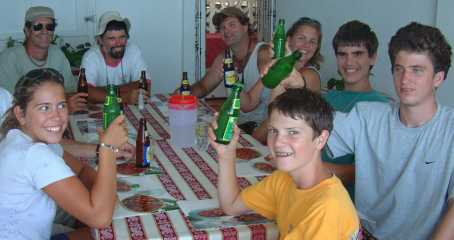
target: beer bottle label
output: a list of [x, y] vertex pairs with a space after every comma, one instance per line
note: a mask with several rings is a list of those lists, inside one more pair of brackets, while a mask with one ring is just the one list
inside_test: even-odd
[[233, 63], [233, 59], [231, 58], [225, 58], [224, 61], [225, 64], [232, 64]]
[[235, 98], [233, 101], [233, 105], [232, 103], [233, 107], [231, 108], [236, 109], [240, 109], [240, 99], [239, 98]]
[[229, 117], [222, 139], [222, 140], [226, 141], [230, 141], [233, 137], [235, 124], [236, 124], [238, 117]]
[[191, 95], [191, 92], [188, 90], [185, 90], [181, 91], [181, 93], [182, 96], [187, 96]]
[[233, 70], [229, 71], [227, 71], [224, 73], [225, 81], [225, 86], [227, 87], [231, 87], [236, 83], [237, 79], [236, 72]]
[[143, 164], [141, 165], [145, 166], [149, 166], [150, 162], [151, 159], [149, 154], [150, 146], [149, 144], [144, 144], [144, 149]]

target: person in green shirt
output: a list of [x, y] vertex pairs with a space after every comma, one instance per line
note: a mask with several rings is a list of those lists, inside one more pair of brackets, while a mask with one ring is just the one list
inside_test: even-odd
[[[330, 90], [323, 96], [327, 101], [336, 111], [345, 112], [350, 112], [357, 102], [366, 101], [372, 101], [389, 102], [391, 98], [380, 92], [373, 89], [370, 81], [371, 71], [376, 61], [377, 57], [378, 40], [374, 31], [366, 24], [356, 20], [352, 20], [342, 25], [338, 30], [333, 39], [332, 43], [336, 58], [338, 70], [342, 77], [344, 82], [345, 90]], [[355, 160], [352, 154], [341, 156], [334, 159], [330, 157], [329, 150], [325, 147], [322, 157], [326, 166], [341, 179], [349, 192], [350, 196], [354, 199], [354, 191], [355, 169], [354, 164]]]
[[[12, 95], [15, 86], [19, 79], [31, 70], [42, 68], [52, 68], [56, 70], [64, 76], [64, 82], [65, 92], [76, 92], [77, 82], [72, 74], [69, 62], [59, 47], [51, 43], [57, 25], [54, 12], [51, 8], [42, 6], [35, 6], [30, 8], [26, 11], [24, 29], [25, 39], [23, 45], [8, 48], [0, 53], [0, 87], [6, 88]], [[70, 113], [82, 110], [86, 108], [86, 93], [79, 93], [77, 94], [69, 94], [67, 100]]]

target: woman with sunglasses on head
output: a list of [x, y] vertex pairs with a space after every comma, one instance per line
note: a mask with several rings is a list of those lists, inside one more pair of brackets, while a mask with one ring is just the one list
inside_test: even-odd
[[[116, 165], [115, 156], [119, 146], [126, 142], [128, 138], [124, 117], [120, 115], [100, 137], [99, 163], [97, 172], [89, 172], [79, 161], [65, 160], [50, 147], [59, 143], [68, 123], [68, 113], [63, 84], [63, 77], [55, 69], [44, 68], [31, 71], [21, 78], [17, 84], [13, 96], [13, 105], [7, 112], [0, 128], [1, 141], [0, 146], [0, 217], [0, 239], [51, 239], [52, 223], [55, 216], [56, 204], [85, 224], [91, 227], [101, 228], [110, 224], [116, 203]], [[56, 235], [52, 239], [89, 239], [89, 232], [86, 227], [67, 234]]]
[[[64, 76], [65, 82], [65, 92], [76, 92], [77, 82], [72, 74], [70, 65], [68, 60], [59, 47], [51, 43], [54, 37], [54, 33], [57, 25], [54, 12], [51, 8], [42, 6], [35, 6], [29, 8], [26, 13], [24, 26], [23, 30], [25, 37], [23, 45], [15, 46], [4, 50], [0, 55], [0, 86], [13, 93], [15, 85], [19, 78], [31, 70], [41, 68], [52, 68], [58, 71]], [[68, 97], [68, 105], [70, 113], [86, 109], [86, 93], [78, 93]]]
[[[322, 38], [322, 33], [321, 24], [316, 20], [306, 17], [302, 17], [291, 26], [287, 32], [287, 48], [288, 52], [301, 51], [303, 54], [299, 61], [295, 65], [294, 70], [290, 76], [279, 84], [269, 95], [268, 101], [270, 102], [277, 96], [284, 92], [288, 88], [304, 87], [312, 90], [316, 92], [320, 92], [321, 87], [320, 72], [319, 74], [320, 65], [323, 60], [320, 50]], [[263, 91], [270, 91], [265, 89], [262, 81], [257, 81], [256, 85], [248, 92], [241, 95], [241, 110], [247, 112], [253, 110], [261, 101], [260, 97]], [[252, 135], [262, 143], [266, 143], [267, 129], [267, 118], [259, 126], [252, 131]], [[263, 71], [263, 75], [274, 62], [270, 62]]]

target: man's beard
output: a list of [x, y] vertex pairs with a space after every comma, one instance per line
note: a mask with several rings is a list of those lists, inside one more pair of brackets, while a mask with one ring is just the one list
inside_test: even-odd
[[[110, 48], [109, 54], [112, 58], [116, 59], [120, 59], [123, 58], [125, 51], [125, 46], [116, 46], [118, 47], [114, 47]], [[121, 48], [121, 50], [115, 51], [113, 50], [116, 48]]]

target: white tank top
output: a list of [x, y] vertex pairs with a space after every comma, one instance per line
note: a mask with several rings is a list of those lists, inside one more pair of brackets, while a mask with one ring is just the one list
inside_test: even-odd
[[[243, 71], [244, 77], [245, 91], [249, 91], [255, 84], [260, 77], [257, 61], [258, 55], [258, 51], [265, 42], [258, 42], [255, 47]], [[267, 112], [267, 104], [270, 96], [271, 90], [266, 88], [265, 88], [261, 95], [260, 99], [260, 103], [253, 111], [245, 113], [241, 112], [239, 120], [239, 124], [246, 123], [244, 122], [252, 121], [260, 123], [266, 118]]]

